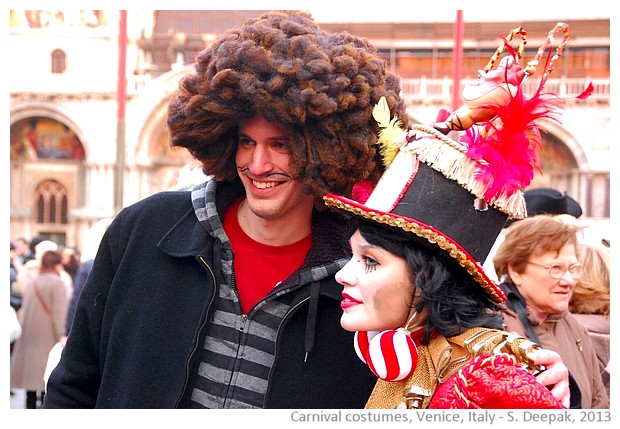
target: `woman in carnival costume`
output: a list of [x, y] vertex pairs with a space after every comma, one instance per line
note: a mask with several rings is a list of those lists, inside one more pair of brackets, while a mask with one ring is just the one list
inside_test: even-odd
[[[343, 286], [341, 326], [355, 333], [354, 347], [359, 357], [379, 379], [365, 408], [562, 408], [568, 405], [559, 401], [540, 381], [541, 367], [534, 364], [531, 358], [538, 345], [526, 339], [502, 330], [503, 321], [500, 310], [506, 298], [502, 291], [483, 271], [482, 265], [507, 219], [526, 217], [526, 206], [522, 191], [532, 180], [541, 143], [539, 130], [534, 121], [540, 118], [558, 119], [559, 99], [553, 95], [542, 93], [546, 72], [535, 94], [528, 99], [520, 86], [525, 76], [533, 73], [544, 47], [524, 69], [518, 65], [523, 47], [516, 51], [510, 48], [505, 38], [501, 50], [508, 47], [512, 58], [500, 62], [500, 81], [496, 70], [490, 82], [484, 81], [487, 70], [481, 76], [477, 95], [470, 97], [465, 106], [432, 127], [415, 124], [407, 131], [402, 128], [398, 117], [392, 117], [386, 104], [380, 102], [375, 108], [375, 118], [382, 128], [379, 143], [386, 170], [376, 185], [368, 181], [357, 184], [352, 199], [329, 193], [323, 199], [329, 207], [352, 214], [356, 228], [350, 239], [353, 257], [335, 276]], [[549, 71], [568, 38], [567, 25], [559, 23], [566, 34], [553, 59], [550, 54], [545, 67]], [[448, 138], [446, 132], [465, 130], [458, 142]], [[525, 41], [525, 32], [518, 28], [512, 34], [520, 34]]]

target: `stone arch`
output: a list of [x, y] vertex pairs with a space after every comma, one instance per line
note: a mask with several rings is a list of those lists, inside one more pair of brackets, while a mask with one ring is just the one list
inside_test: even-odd
[[143, 125], [136, 132], [136, 143], [132, 149], [137, 165], [148, 171], [151, 176], [149, 180], [157, 190], [168, 189], [176, 186], [183, 171], [196, 167], [198, 164], [184, 148], [170, 148], [169, 143], [169, 136], [166, 122], [168, 103], [178, 84], [180, 78], [192, 69], [193, 65], [176, 69], [161, 76], [149, 84], [149, 89], [140, 95], [140, 100], [136, 99], [133, 107], [137, 109], [138, 115], [144, 117], [143, 121], [137, 121]]
[[[55, 154], [52, 152], [42, 157], [37, 151], [33, 157], [20, 158], [12, 156], [10, 162], [11, 173], [10, 190], [11, 230], [25, 231], [30, 235], [35, 235], [40, 233], [51, 234], [70, 242], [74, 240], [75, 230], [71, 220], [75, 210], [83, 204], [84, 186], [84, 167], [87, 157], [88, 146], [84, 141], [82, 130], [64, 113], [60, 107], [41, 102], [34, 102], [27, 105], [17, 105], [12, 108], [10, 113], [11, 145], [15, 145], [14, 139], [19, 138], [15, 129], [23, 124], [35, 119], [44, 125], [42, 129], [52, 140], [58, 138], [62, 141], [49, 144], [52, 149], [56, 143], [63, 149], [67, 143], [64, 138], [70, 138], [70, 144], [76, 144], [73, 139], [77, 139], [81, 152], [79, 156], [68, 155], [61, 151]], [[41, 184], [52, 181], [57, 182], [62, 189], [66, 199], [63, 207], [69, 223], [51, 223], [41, 224], [37, 222], [37, 190]], [[60, 133], [60, 137], [53, 135], [56, 131]], [[71, 162], [66, 161], [73, 158]]]
[[588, 158], [582, 146], [574, 135], [567, 130], [564, 126], [557, 122], [549, 119], [541, 119], [541, 126], [547, 133], [556, 137], [561, 143], [565, 145], [575, 159], [576, 163], [584, 168], [588, 168], [589, 164]]
[[145, 162], [159, 164], [177, 164], [182, 165], [189, 161], [190, 157], [186, 150], [182, 148], [173, 148], [169, 146], [169, 136], [166, 122], [167, 114], [168, 99], [164, 99], [151, 110], [148, 121], [145, 122], [139, 137], [139, 144], [137, 148], [137, 159], [140, 163]]
[[89, 145], [80, 127], [59, 107], [45, 103], [38, 102], [25, 105], [18, 105], [11, 109], [10, 114], [10, 125], [11, 127], [20, 121], [38, 117], [47, 118], [55, 121], [63, 125], [72, 131], [79, 141], [84, 151], [84, 160], [88, 159]]
[[135, 106], [140, 116], [143, 116], [144, 120], [137, 122], [143, 124], [141, 128], [137, 131], [137, 143], [135, 149], [136, 159], [140, 161], [152, 158], [148, 154], [153, 152], [153, 147], [163, 136], [167, 136], [167, 126], [166, 122], [168, 103], [174, 92], [177, 88], [179, 80], [187, 73], [192, 70], [193, 65], [178, 68], [162, 75], [149, 84], [148, 89], [135, 100]]
[[564, 191], [568, 191], [572, 195], [577, 195], [578, 189], [572, 189], [573, 177], [577, 177], [580, 171], [587, 171], [589, 168], [589, 163], [585, 152], [575, 137], [559, 123], [550, 119], [542, 119], [539, 124], [541, 129], [542, 143], [542, 150], [540, 153], [540, 165], [543, 173], [536, 172], [531, 187], [554, 187]]

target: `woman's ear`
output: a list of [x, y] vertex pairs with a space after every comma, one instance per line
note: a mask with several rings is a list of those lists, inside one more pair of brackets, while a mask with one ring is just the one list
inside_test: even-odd
[[521, 281], [522, 275], [515, 270], [513, 265], [512, 263], [508, 263], [507, 267], [507, 271], [509, 279], [511, 280], [514, 285], [519, 286], [521, 285]]

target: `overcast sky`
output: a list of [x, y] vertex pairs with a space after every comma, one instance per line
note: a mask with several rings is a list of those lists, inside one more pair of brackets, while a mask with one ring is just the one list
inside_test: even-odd
[[[587, 2], [573, 2], [553, 0], [440, 0], [436, 1], [418, 0], [227, 0], [222, 2], [186, 0], [151, 0], [138, 6], [161, 10], [180, 9], [244, 9], [257, 10], [280, 9], [296, 9], [309, 10], [317, 22], [454, 22], [457, 9], [462, 9], [464, 21], [505, 21], [510, 22], [528, 20], [567, 20], [571, 18], [611, 18], [611, 2], [604, 0], [587, 0]], [[4, 0], [0, 9], [44, 9], [68, 7], [75, 7], [75, 0]], [[131, 9], [133, 4], [125, 0], [80, 0], [80, 8], [85, 9]]]

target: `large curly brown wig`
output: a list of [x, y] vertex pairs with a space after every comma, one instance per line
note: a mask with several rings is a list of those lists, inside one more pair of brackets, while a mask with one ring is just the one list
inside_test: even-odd
[[371, 110], [384, 95], [392, 112], [407, 126], [408, 120], [404, 101], [400, 97], [400, 80], [386, 70], [386, 62], [366, 39], [344, 32], [337, 34], [324, 31], [316, 25], [309, 14], [299, 11], [273, 11], [248, 20], [241, 28], [228, 31], [196, 56], [194, 70], [182, 79], [168, 107], [168, 123], [172, 145], [187, 148], [202, 164], [205, 172], [223, 181], [238, 180], [235, 162], [238, 122], [260, 113], [287, 126], [295, 137], [290, 173], [302, 181], [306, 190], [318, 196], [331, 192], [348, 195], [354, 183], [364, 179], [376, 180], [382, 172], [381, 157], [375, 147], [379, 131]]

